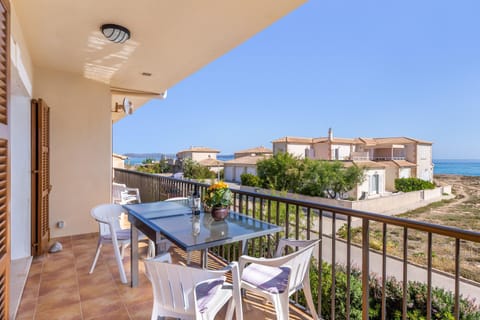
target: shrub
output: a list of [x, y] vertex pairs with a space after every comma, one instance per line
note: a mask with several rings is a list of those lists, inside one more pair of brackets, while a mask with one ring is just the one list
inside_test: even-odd
[[398, 178], [400, 179], [395, 179], [395, 187], [397, 191], [408, 192], [429, 189], [434, 189], [435, 185], [431, 182], [416, 178]]
[[[423, 283], [410, 281], [407, 287], [407, 319], [426, 320], [427, 285]], [[386, 281], [386, 319], [402, 319], [403, 283], [390, 276]], [[432, 319], [454, 319], [453, 313], [454, 307], [454, 294], [441, 288], [432, 288]], [[362, 295], [361, 272], [354, 268], [351, 272], [350, 295], [350, 319], [362, 319]], [[335, 309], [335, 319], [345, 319], [346, 285], [346, 268], [342, 266], [336, 266]], [[323, 261], [322, 266], [322, 286], [321, 291], [322, 299], [321, 314], [324, 319], [333, 320], [331, 316], [331, 306], [332, 266]], [[381, 278], [370, 274], [369, 283], [369, 319], [376, 320], [381, 318], [381, 301], [382, 293]], [[475, 305], [474, 301], [460, 297], [460, 319], [467, 320], [480, 319], [480, 309]], [[311, 288], [313, 300], [317, 301], [319, 292], [318, 283], [319, 276], [317, 263], [313, 258], [310, 270]], [[302, 294], [298, 301], [303, 305], [307, 304]]]
[[249, 173], [245, 173], [241, 175], [241, 184], [245, 186], [259, 187], [261, 186], [261, 182], [259, 177], [255, 175]]

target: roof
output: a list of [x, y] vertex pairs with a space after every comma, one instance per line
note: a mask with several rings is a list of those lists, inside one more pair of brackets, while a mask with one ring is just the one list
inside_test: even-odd
[[235, 154], [246, 153], [251, 153], [249, 154], [255, 153], [253, 154], [264, 153], [273, 153], [273, 149], [272, 151], [271, 149], [261, 146], [253, 148], [252, 148], [239, 151], [236, 151]]
[[255, 165], [259, 161], [264, 160], [270, 157], [270, 155], [260, 155], [256, 156], [247, 156], [241, 157], [231, 160], [225, 162], [225, 166], [230, 165]]
[[347, 167], [354, 165], [360, 168], [375, 169], [375, 168], [380, 169], [384, 169], [385, 167], [385, 165], [379, 162], [367, 160], [363, 161], [342, 161], [342, 162], [346, 168]]
[[328, 142], [340, 144], [358, 144], [362, 143], [359, 139], [355, 138], [339, 138], [333, 137], [330, 141], [328, 137], [318, 137], [320, 138], [315, 138], [313, 139], [313, 143], [324, 143]]
[[204, 159], [199, 161], [199, 164], [203, 166], [210, 167], [223, 166], [224, 164], [224, 162], [216, 159], [207, 158], [209, 159]]
[[286, 136], [272, 141], [272, 143], [293, 143], [306, 144], [310, 144], [313, 142], [313, 138], [299, 137]]
[[128, 157], [126, 156], [113, 153], [112, 156], [112, 157], [117, 158], [123, 160], [128, 159]]
[[392, 160], [388, 161], [379, 161], [377, 162], [381, 163], [386, 166], [398, 167], [402, 168], [403, 167], [414, 167], [418, 166], [414, 163], [404, 160]]
[[433, 143], [431, 142], [405, 137], [386, 137], [382, 138], [360, 138], [358, 139], [362, 141], [368, 146], [388, 145], [393, 144], [427, 144], [431, 145]]
[[178, 152], [177, 155], [179, 154], [191, 152], [200, 153], [217, 153], [221, 152], [219, 150], [206, 147], [190, 147], [189, 149], [183, 150]]

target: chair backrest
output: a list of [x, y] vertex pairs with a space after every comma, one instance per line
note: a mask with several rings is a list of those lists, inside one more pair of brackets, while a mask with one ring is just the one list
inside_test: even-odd
[[126, 185], [113, 182], [112, 187], [112, 199], [113, 203], [118, 203], [122, 201], [122, 192], [125, 192], [127, 189]]
[[222, 276], [218, 272], [172, 264], [149, 260], [145, 260], [145, 270], [148, 278], [152, 282], [154, 299], [154, 304], [159, 308], [167, 312], [171, 315], [175, 314], [179, 317], [186, 316], [190, 317], [195, 315], [194, 288], [196, 284], [202, 281], [213, 279], [217, 279]]
[[122, 230], [120, 223], [120, 219], [123, 212], [126, 212], [121, 205], [115, 204], [103, 204], [92, 208], [91, 213], [92, 217], [99, 223], [100, 233], [101, 236], [107, 236], [117, 231]]
[[320, 241], [319, 239], [309, 240], [298, 240], [280, 239], [278, 247], [275, 256], [280, 256], [284, 250], [285, 246], [290, 246], [293, 248], [297, 247], [301, 249], [286, 256], [290, 258], [284, 265], [292, 267], [291, 268], [289, 287], [289, 291], [290, 293], [295, 291], [302, 287], [303, 280], [305, 276], [309, 269], [311, 256], [312, 258], [313, 251], [316, 246]]

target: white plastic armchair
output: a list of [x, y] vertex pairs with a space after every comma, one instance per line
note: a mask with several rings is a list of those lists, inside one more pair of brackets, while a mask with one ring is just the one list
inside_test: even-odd
[[130, 188], [123, 184], [115, 183], [115, 181], [112, 185], [112, 203], [123, 204], [139, 203], [141, 202], [139, 189], [137, 188]]
[[[92, 217], [99, 223], [99, 236], [97, 248], [93, 262], [89, 272], [89, 274], [93, 273], [95, 267], [99, 257], [101, 249], [104, 243], [109, 243], [113, 245], [115, 257], [118, 267], [121, 280], [122, 283], [127, 283], [127, 279], [122, 261], [123, 259], [125, 249], [130, 243], [131, 236], [129, 228], [122, 228], [120, 222], [122, 214], [125, 211], [121, 205], [117, 204], [103, 204], [92, 208], [91, 213]], [[149, 241], [149, 248], [148, 255], [153, 257], [153, 247]], [[149, 240], [142, 234], [139, 235], [139, 240]]]
[[[144, 260], [145, 264], [145, 270], [147, 277], [152, 282], [154, 300], [151, 319], [156, 320], [160, 317], [171, 317], [185, 319], [213, 319], [220, 309], [228, 302], [226, 315], [225, 319], [232, 319], [234, 310], [235, 310], [237, 320], [243, 320], [239, 281], [238, 264], [235, 262], [231, 264], [225, 269], [215, 271], [159, 262], [154, 259]], [[230, 284], [225, 281], [225, 272], [232, 271], [233, 284]]]
[[[318, 318], [311, 294], [309, 273], [310, 261], [314, 249], [321, 240], [298, 240], [280, 239], [276, 253], [276, 257], [270, 259], [260, 258], [256, 258], [244, 255], [239, 258], [239, 268], [241, 279], [241, 289], [250, 290], [271, 301], [275, 308], [277, 319], [285, 320], [289, 320], [289, 297], [298, 290], [303, 289], [308, 307], [314, 320]], [[293, 248], [301, 248], [297, 251], [284, 256], [281, 255], [287, 245]]]

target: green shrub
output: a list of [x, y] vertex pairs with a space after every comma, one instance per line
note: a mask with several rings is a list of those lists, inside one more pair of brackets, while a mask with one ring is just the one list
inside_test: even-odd
[[[407, 302], [407, 319], [422, 320], [426, 319], [427, 285], [423, 283], [410, 281], [408, 285]], [[385, 289], [386, 297], [386, 319], [402, 320], [403, 283], [390, 276], [386, 281]], [[453, 313], [454, 307], [454, 294], [441, 288], [432, 288], [432, 319], [454, 319]], [[351, 272], [350, 293], [350, 319], [362, 319], [362, 293], [361, 272], [354, 268]], [[342, 266], [336, 266], [335, 289], [335, 319], [345, 319], [346, 287], [347, 283], [346, 268]], [[331, 306], [332, 270], [331, 265], [324, 262], [322, 266], [322, 297], [321, 314], [324, 320], [332, 320], [331, 313]], [[381, 309], [382, 287], [381, 278], [370, 274], [369, 283], [369, 319], [376, 320], [381, 318]], [[473, 301], [460, 297], [460, 319], [465, 320], [480, 319], [480, 310]], [[318, 283], [319, 276], [317, 263], [313, 259], [310, 270], [311, 288], [313, 300], [317, 302], [319, 292]], [[307, 304], [302, 294], [298, 301], [303, 305]]]
[[241, 184], [245, 186], [259, 187], [261, 186], [261, 182], [259, 177], [255, 175], [249, 173], [245, 173], [241, 175]]
[[400, 179], [395, 179], [395, 187], [397, 191], [408, 192], [429, 189], [434, 189], [435, 185], [431, 182], [416, 178], [398, 178]]

